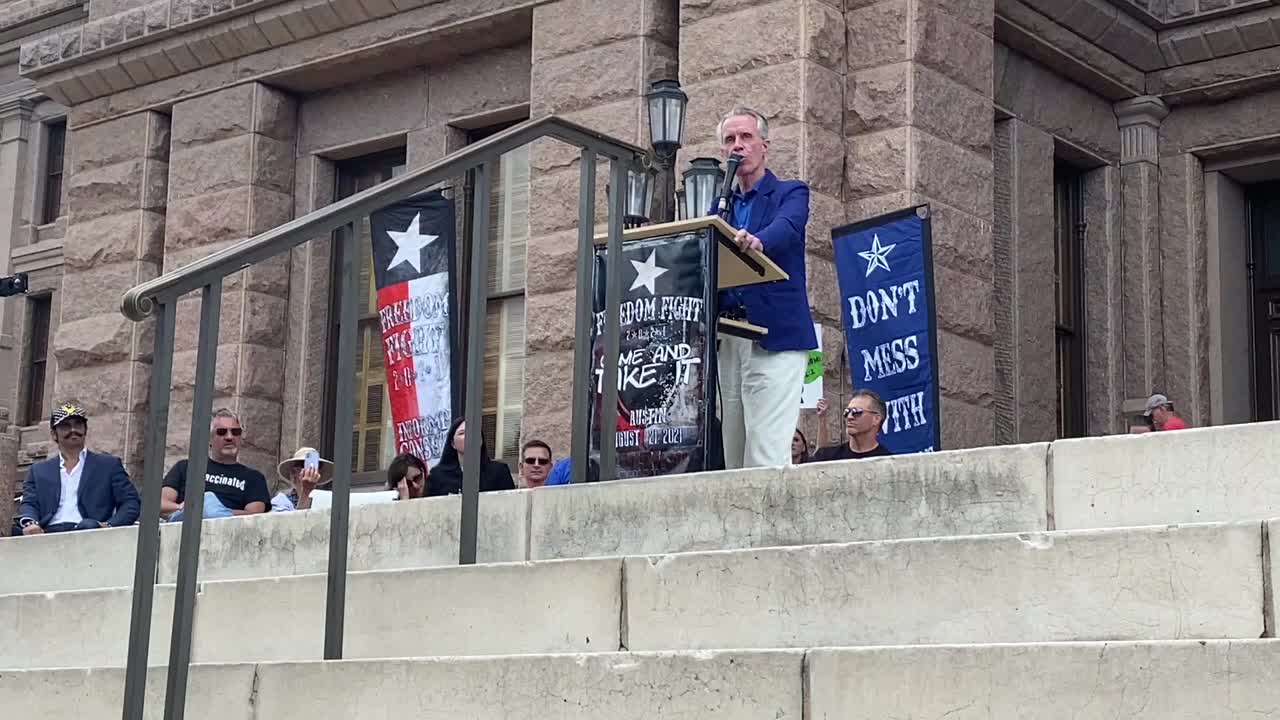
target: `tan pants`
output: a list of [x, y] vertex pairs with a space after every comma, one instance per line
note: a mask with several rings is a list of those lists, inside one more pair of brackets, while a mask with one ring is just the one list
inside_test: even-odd
[[808, 357], [807, 351], [772, 352], [764, 350], [755, 342], [731, 336], [721, 336], [718, 356], [719, 382], [719, 403], [722, 428], [725, 468], [731, 469], [788, 465], [791, 459], [791, 443], [799, 418], [801, 394]]

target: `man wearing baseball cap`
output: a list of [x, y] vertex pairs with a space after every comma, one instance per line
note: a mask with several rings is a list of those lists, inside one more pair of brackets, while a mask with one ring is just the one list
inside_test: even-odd
[[1145, 407], [1144, 417], [1149, 418], [1155, 431], [1164, 431], [1186, 429], [1190, 426], [1175, 413], [1173, 403], [1164, 394], [1154, 394], [1149, 399]]
[[86, 449], [87, 415], [76, 403], [67, 403], [55, 408], [50, 419], [51, 434], [59, 454], [32, 465], [24, 482], [22, 501], [17, 522], [23, 535], [134, 525], [138, 517], [140, 506], [139, 496], [119, 458], [108, 454], [91, 452]]

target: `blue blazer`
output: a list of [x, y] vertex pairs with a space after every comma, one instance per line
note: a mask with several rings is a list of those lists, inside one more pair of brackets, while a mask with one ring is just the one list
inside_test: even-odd
[[[139, 496], [119, 458], [108, 454], [86, 452], [79, 487], [78, 508], [84, 519], [107, 523], [113, 527], [133, 525], [138, 519], [140, 508]], [[50, 524], [61, 502], [61, 478], [60, 455], [55, 455], [32, 465], [23, 484], [23, 498], [19, 508], [19, 517], [33, 518], [42, 528]]]
[[813, 350], [818, 346], [808, 301], [805, 258], [806, 228], [809, 215], [809, 187], [801, 180], [780, 181], [771, 171], [767, 170], [754, 189], [757, 194], [752, 203], [747, 230], [761, 240], [764, 253], [789, 275], [789, 280], [759, 284], [737, 288], [737, 294], [745, 307], [747, 320], [753, 324], [767, 328], [769, 332], [758, 344], [767, 351]]

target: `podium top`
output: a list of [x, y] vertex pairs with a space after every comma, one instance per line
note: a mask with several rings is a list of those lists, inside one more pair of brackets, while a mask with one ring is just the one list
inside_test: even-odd
[[[675, 222], [650, 225], [624, 231], [622, 239], [624, 243], [697, 231], [710, 228], [716, 231], [719, 249], [718, 288], [723, 289], [789, 279], [789, 275], [761, 251], [742, 251], [732, 240], [737, 231], [719, 216], [709, 215]], [[606, 233], [594, 236], [595, 245], [604, 247], [609, 237]]]

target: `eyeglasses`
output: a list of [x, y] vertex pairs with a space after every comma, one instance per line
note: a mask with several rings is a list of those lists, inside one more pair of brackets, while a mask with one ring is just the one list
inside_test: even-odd
[[846, 408], [844, 411], [844, 417], [849, 418], [853, 418], [855, 419], [860, 417], [865, 413], [876, 415], [880, 414], [879, 412], [871, 410], [866, 410], [859, 408]]
[[414, 473], [406, 473], [405, 477], [406, 481], [413, 483], [420, 483], [423, 479], [423, 475], [419, 471]]
[[235, 437], [240, 437], [243, 431], [241, 427], [229, 428], [222, 427], [215, 430], [216, 435], [220, 437], [224, 437], [229, 433]]
[[523, 458], [523, 463], [529, 465], [536, 465], [540, 466], [545, 465], [549, 465], [551, 462], [550, 458], [532, 457]]

